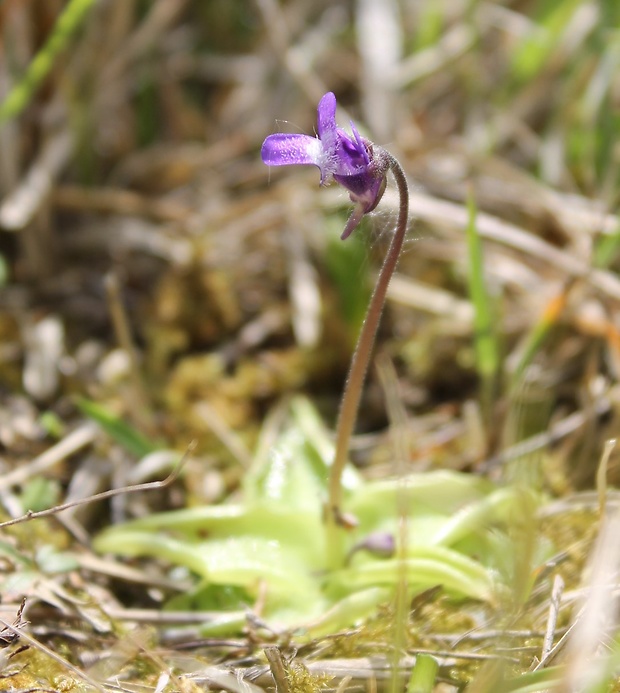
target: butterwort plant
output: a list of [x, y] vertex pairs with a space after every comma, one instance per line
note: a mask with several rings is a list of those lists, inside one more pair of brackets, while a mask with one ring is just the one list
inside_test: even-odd
[[397, 265], [408, 225], [409, 194], [405, 173], [396, 158], [383, 148], [362, 137], [351, 121], [351, 136], [336, 124], [336, 96], [329, 91], [321, 99], [318, 106], [317, 135], [277, 133], [267, 137], [262, 145], [261, 154], [263, 162], [270, 166], [295, 165], [316, 165], [320, 172], [320, 183], [325, 186], [334, 181], [346, 188], [355, 206], [347, 222], [341, 237], [345, 241], [358, 226], [362, 218], [377, 207], [386, 188], [388, 171], [393, 174], [400, 196], [399, 212], [396, 229], [373, 291], [352, 359], [341, 401], [336, 430], [336, 443], [334, 460], [331, 467], [328, 490], [327, 523], [328, 560], [334, 568], [341, 560], [341, 544], [337, 527], [347, 525], [349, 520], [342, 510], [342, 476], [348, 457], [350, 443], [358, 413], [363, 388], [390, 280]]

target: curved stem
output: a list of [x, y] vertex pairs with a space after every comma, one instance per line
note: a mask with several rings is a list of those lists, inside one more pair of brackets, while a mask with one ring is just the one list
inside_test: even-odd
[[341, 510], [342, 496], [341, 478], [348, 456], [350, 441], [358, 414], [363, 386], [385, 302], [388, 286], [397, 264], [407, 230], [409, 207], [409, 193], [405, 175], [399, 162], [388, 152], [382, 152], [395, 179], [399, 191], [400, 201], [397, 226], [374, 289], [351, 362], [350, 368], [341, 402], [336, 431], [336, 445], [335, 456], [331, 467], [328, 490], [327, 526], [328, 560], [332, 566], [338, 563], [339, 553], [338, 526], [344, 524]]

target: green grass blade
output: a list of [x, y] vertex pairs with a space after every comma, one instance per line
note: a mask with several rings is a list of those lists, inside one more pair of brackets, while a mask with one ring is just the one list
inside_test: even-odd
[[317, 619], [305, 624], [305, 628], [309, 636], [313, 638], [318, 638], [333, 634], [355, 622], [369, 617], [376, 612], [377, 606], [390, 600], [390, 589], [383, 587], [371, 587], [353, 593], [338, 601]]
[[612, 234], [606, 234], [599, 239], [594, 249], [593, 258], [593, 265], [600, 268], [607, 268], [613, 261], [616, 257], [620, 248], [620, 222]]
[[359, 237], [353, 236], [350, 242], [344, 243], [339, 239], [343, 221], [340, 216], [329, 221], [330, 238], [324, 256], [325, 265], [338, 295], [340, 310], [353, 342], [363, 321], [371, 292], [371, 286], [369, 280], [369, 267], [366, 247]]
[[582, 0], [543, 0], [535, 10], [534, 25], [524, 37], [513, 54], [512, 67], [513, 73], [521, 83], [534, 78], [549, 64], [549, 58], [562, 40], [566, 29]]
[[469, 266], [469, 291], [474, 310], [475, 346], [477, 370], [482, 382], [483, 394], [483, 401], [486, 405], [490, 405], [500, 362], [500, 352], [497, 333], [494, 324], [495, 317], [491, 302], [491, 298], [487, 290], [484, 275], [484, 262], [482, 245], [476, 224], [477, 208], [473, 194], [470, 194], [467, 201], [468, 213], [468, 223], [466, 232]]
[[77, 403], [82, 412], [98, 424], [115, 440], [130, 453], [140, 458], [158, 449], [157, 446], [129, 424], [121, 419], [104, 406], [83, 398], [80, 398]]
[[501, 693], [537, 693], [548, 690], [558, 690], [562, 680], [562, 668], [556, 666], [537, 670], [523, 674], [517, 678], [506, 682], [500, 687]]
[[565, 308], [570, 286], [564, 288], [556, 295], [550, 299], [540, 319], [534, 326], [527, 337], [522, 353], [516, 368], [512, 377], [513, 389], [517, 386], [523, 373], [545, 341], [552, 330], [557, 324], [561, 315]]
[[0, 105], [0, 124], [19, 115], [31, 100], [36, 90], [51, 69], [57, 54], [66, 47], [71, 36], [84, 20], [87, 13], [96, 0], [70, 0], [58, 19], [52, 32], [45, 44], [31, 62], [25, 74], [11, 90], [4, 101]]

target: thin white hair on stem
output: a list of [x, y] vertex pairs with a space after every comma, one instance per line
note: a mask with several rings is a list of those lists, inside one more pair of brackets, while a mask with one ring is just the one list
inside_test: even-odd
[[[373, 231], [369, 234], [370, 240], [370, 246], [373, 250], [380, 243], [387, 243], [388, 245], [397, 229], [398, 213], [398, 206], [392, 203], [386, 204], [383, 199], [376, 208], [366, 216], [372, 221], [369, 225]], [[413, 235], [412, 230], [416, 221], [416, 217], [410, 212], [408, 219], [406, 234], [401, 252], [401, 258], [407, 254], [413, 248], [414, 244], [422, 239], [422, 235]], [[384, 196], [387, 201], [393, 193], [395, 182], [390, 172], [389, 177], [388, 187]], [[413, 185], [409, 182], [409, 189], [417, 192], [421, 190], [420, 186]]]
[[277, 128], [275, 132], [282, 132], [282, 126], [285, 126], [285, 129], [290, 129], [294, 131], [299, 134], [306, 134], [305, 129], [300, 126], [292, 121], [284, 119], [276, 119], [275, 122]]

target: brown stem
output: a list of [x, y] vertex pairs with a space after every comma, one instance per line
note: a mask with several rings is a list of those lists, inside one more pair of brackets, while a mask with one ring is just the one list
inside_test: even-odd
[[[348, 456], [350, 441], [358, 414], [362, 390], [385, 301], [389, 283], [397, 265], [408, 225], [409, 201], [408, 185], [401, 164], [390, 154], [382, 151], [394, 176], [399, 191], [400, 203], [397, 226], [373, 292], [352, 359], [341, 403], [336, 432], [336, 448], [334, 460], [330, 471], [327, 521], [328, 525], [328, 536], [335, 534], [329, 527], [343, 524], [341, 508], [342, 498], [342, 489], [341, 478]], [[334, 543], [328, 538], [328, 542], [334, 547]]]

